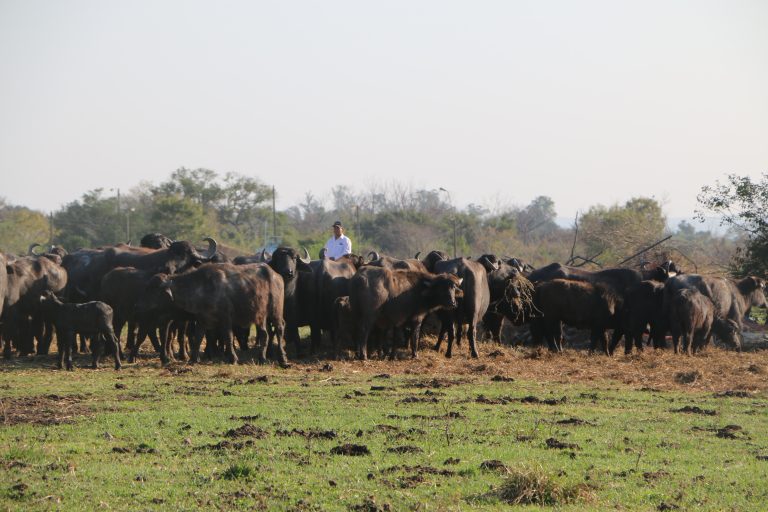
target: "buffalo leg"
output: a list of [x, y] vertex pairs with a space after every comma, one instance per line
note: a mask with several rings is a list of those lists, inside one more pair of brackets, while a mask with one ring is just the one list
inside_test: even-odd
[[42, 325], [43, 325], [43, 329], [41, 335], [42, 337], [38, 340], [37, 351], [37, 355], [46, 355], [49, 353], [52, 340], [52, 325], [49, 321], [45, 320]]
[[202, 343], [202, 339], [205, 333], [205, 329], [199, 323], [195, 322], [193, 335], [190, 339], [190, 363], [200, 363], [201, 359], [200, 351], [200, 347]]
[[92, 336], [91, 348], [92, 354], [92, 369], [98, 369], [98, 364], [100, 358], [104, 352], [105, 345], [105, 341], [104, 336], [100, 333]]
[[115, 366], [115, 370], [120, 370], [122, 366], [121, 361], [119, 346], [120, 342], [116, 335], [112, 334], [111, 337], [112, 344], [115, 348], [114, 360]]
[[357, 355], [358, 359], [363, 360], [367, 360], [367, 350], [368, 338], [370, 334], [371, 327], [369, 326], [369, 322], [362, 318], [358, 323], [357, 330]]
[[605, 329], [601, 328], [593, 328], [591, 335], [591, 344], [593, 351], [599, 347], [599, 348], [605, 355], [610, 356], [608, 334]]
[[476, 326], [474, 322], [468, 325], [467, 336], [469, 342], [470, 350], [470, 354], [472, 358], [478, 358], [479, 356], [476, 347]]
[[60, 363], [59, 367], [61, 368], [66, 361], [66, 369], [71, 372], [73, 369], [72, 353], [73, 349], [76, 345], [76, 334], [73, 332], [67, 332], [63, 337], [64, 342], [62, 347], [60, 349]]
[[237, 364], [238, 358], [234, 348], [234, 339], [232, 325], [225, 325], [220, 327], [217, 331], [219, 341], [222, 343], [224, 352], [225, 361], [231, 364]]
[[445, 355], [446, 358], [452, 358], [452, 348], [454, 341], [455, 334], [453, 322], [452, 321], [448, 324], [449, 326], [447, 330], [448, 340], [447, 348]]
[[288, 359], [285, 350], [285, 326], [284, 322], [279, 322], [273, 326], [278, 360], [279, 363], [284, 366], [288, 364]]
[[256, 324], [256, 345], [257, 357], [259, 364], [265, 364], [267, 360], [269, 339], [269, 335], [267, 331], [267, 327], [265, 324], [261, 325]]
[[418, 345], [421, 329], [422, 320], [415, 320], [412, 326], [412, 330], [410, 338], [411, 343], [411, 352], [412, 358], [417, 358]]

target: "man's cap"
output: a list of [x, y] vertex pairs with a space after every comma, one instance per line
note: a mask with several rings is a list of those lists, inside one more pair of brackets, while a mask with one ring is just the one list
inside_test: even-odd
[[341, 221], [337, 220], [332, 225], [332, 227], [338, 227], [343, 228]]

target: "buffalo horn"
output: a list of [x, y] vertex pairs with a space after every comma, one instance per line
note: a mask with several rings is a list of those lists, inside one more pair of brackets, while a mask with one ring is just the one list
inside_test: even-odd
[[379, 254], [375, 251], [371, 251], [368, 253], [369, 259], [369, 261], [374, 261], [379, 259], [380, 258]]
[[420, 255], [421, 251], [419, 251], [414, 255], [414, 259], [418, 259], [419, 255]]
[[38, 247], [41, 247], [41, 244], [37, 243], [34, 243], [30, 245], [28, 251], [28, 255], [33, 256], [37, 256], [38, 254], [34, 252], [34, 249]]
[[311, 260], [310, 256], [307, 249], [304, 247], [302, 247], [304, 254], [304, 258], [300, 258], [300, 261], [305, 264], [309, 264]]
[[209, 246], [208, 252], [207, 253], [203, 259], [210, 260], [216, 255], [217, 249], [217, 243], [214, 239], [210, 237], [207, 237], [203, 239], [204, 241], [208, 242]]

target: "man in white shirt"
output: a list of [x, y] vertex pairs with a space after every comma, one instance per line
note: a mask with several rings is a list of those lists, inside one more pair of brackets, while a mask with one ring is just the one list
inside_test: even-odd
[[327, 242], [325, 246], [325, 258], [332, 260], [336, 260], [341, 257], [352, 252], [352, 244], [350, 239], [343, 234], [343, 227], [341, 221], [335, 221], [332, 226], [334, 234]]

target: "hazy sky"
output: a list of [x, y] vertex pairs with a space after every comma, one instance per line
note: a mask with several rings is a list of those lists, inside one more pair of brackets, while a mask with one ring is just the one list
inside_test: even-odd
[[733, 172], [757, 176], [768, 169], [768, 3], [764, 1], [481, 1], [348, 1], [68, 1], [0, 0], [0, 195], [11, 202], [50, 211], [97, 187], [128, 190], [143, 180], [160, 182], [181, 165], [249, 174], [277, 187], [279, 208], [297, 203], [307, 190], [322, 198], [337, 183], [362, 189], [372, 182], [401, 181], [421, 188], [447, 188], [456, 204], [505, 202], [523, 205], [539, 194], [553, 197], [560, 217], [597, 203], [610, 204], [639, 194], [662, 198], [669, 216], [690, 216], [700, 187]]

